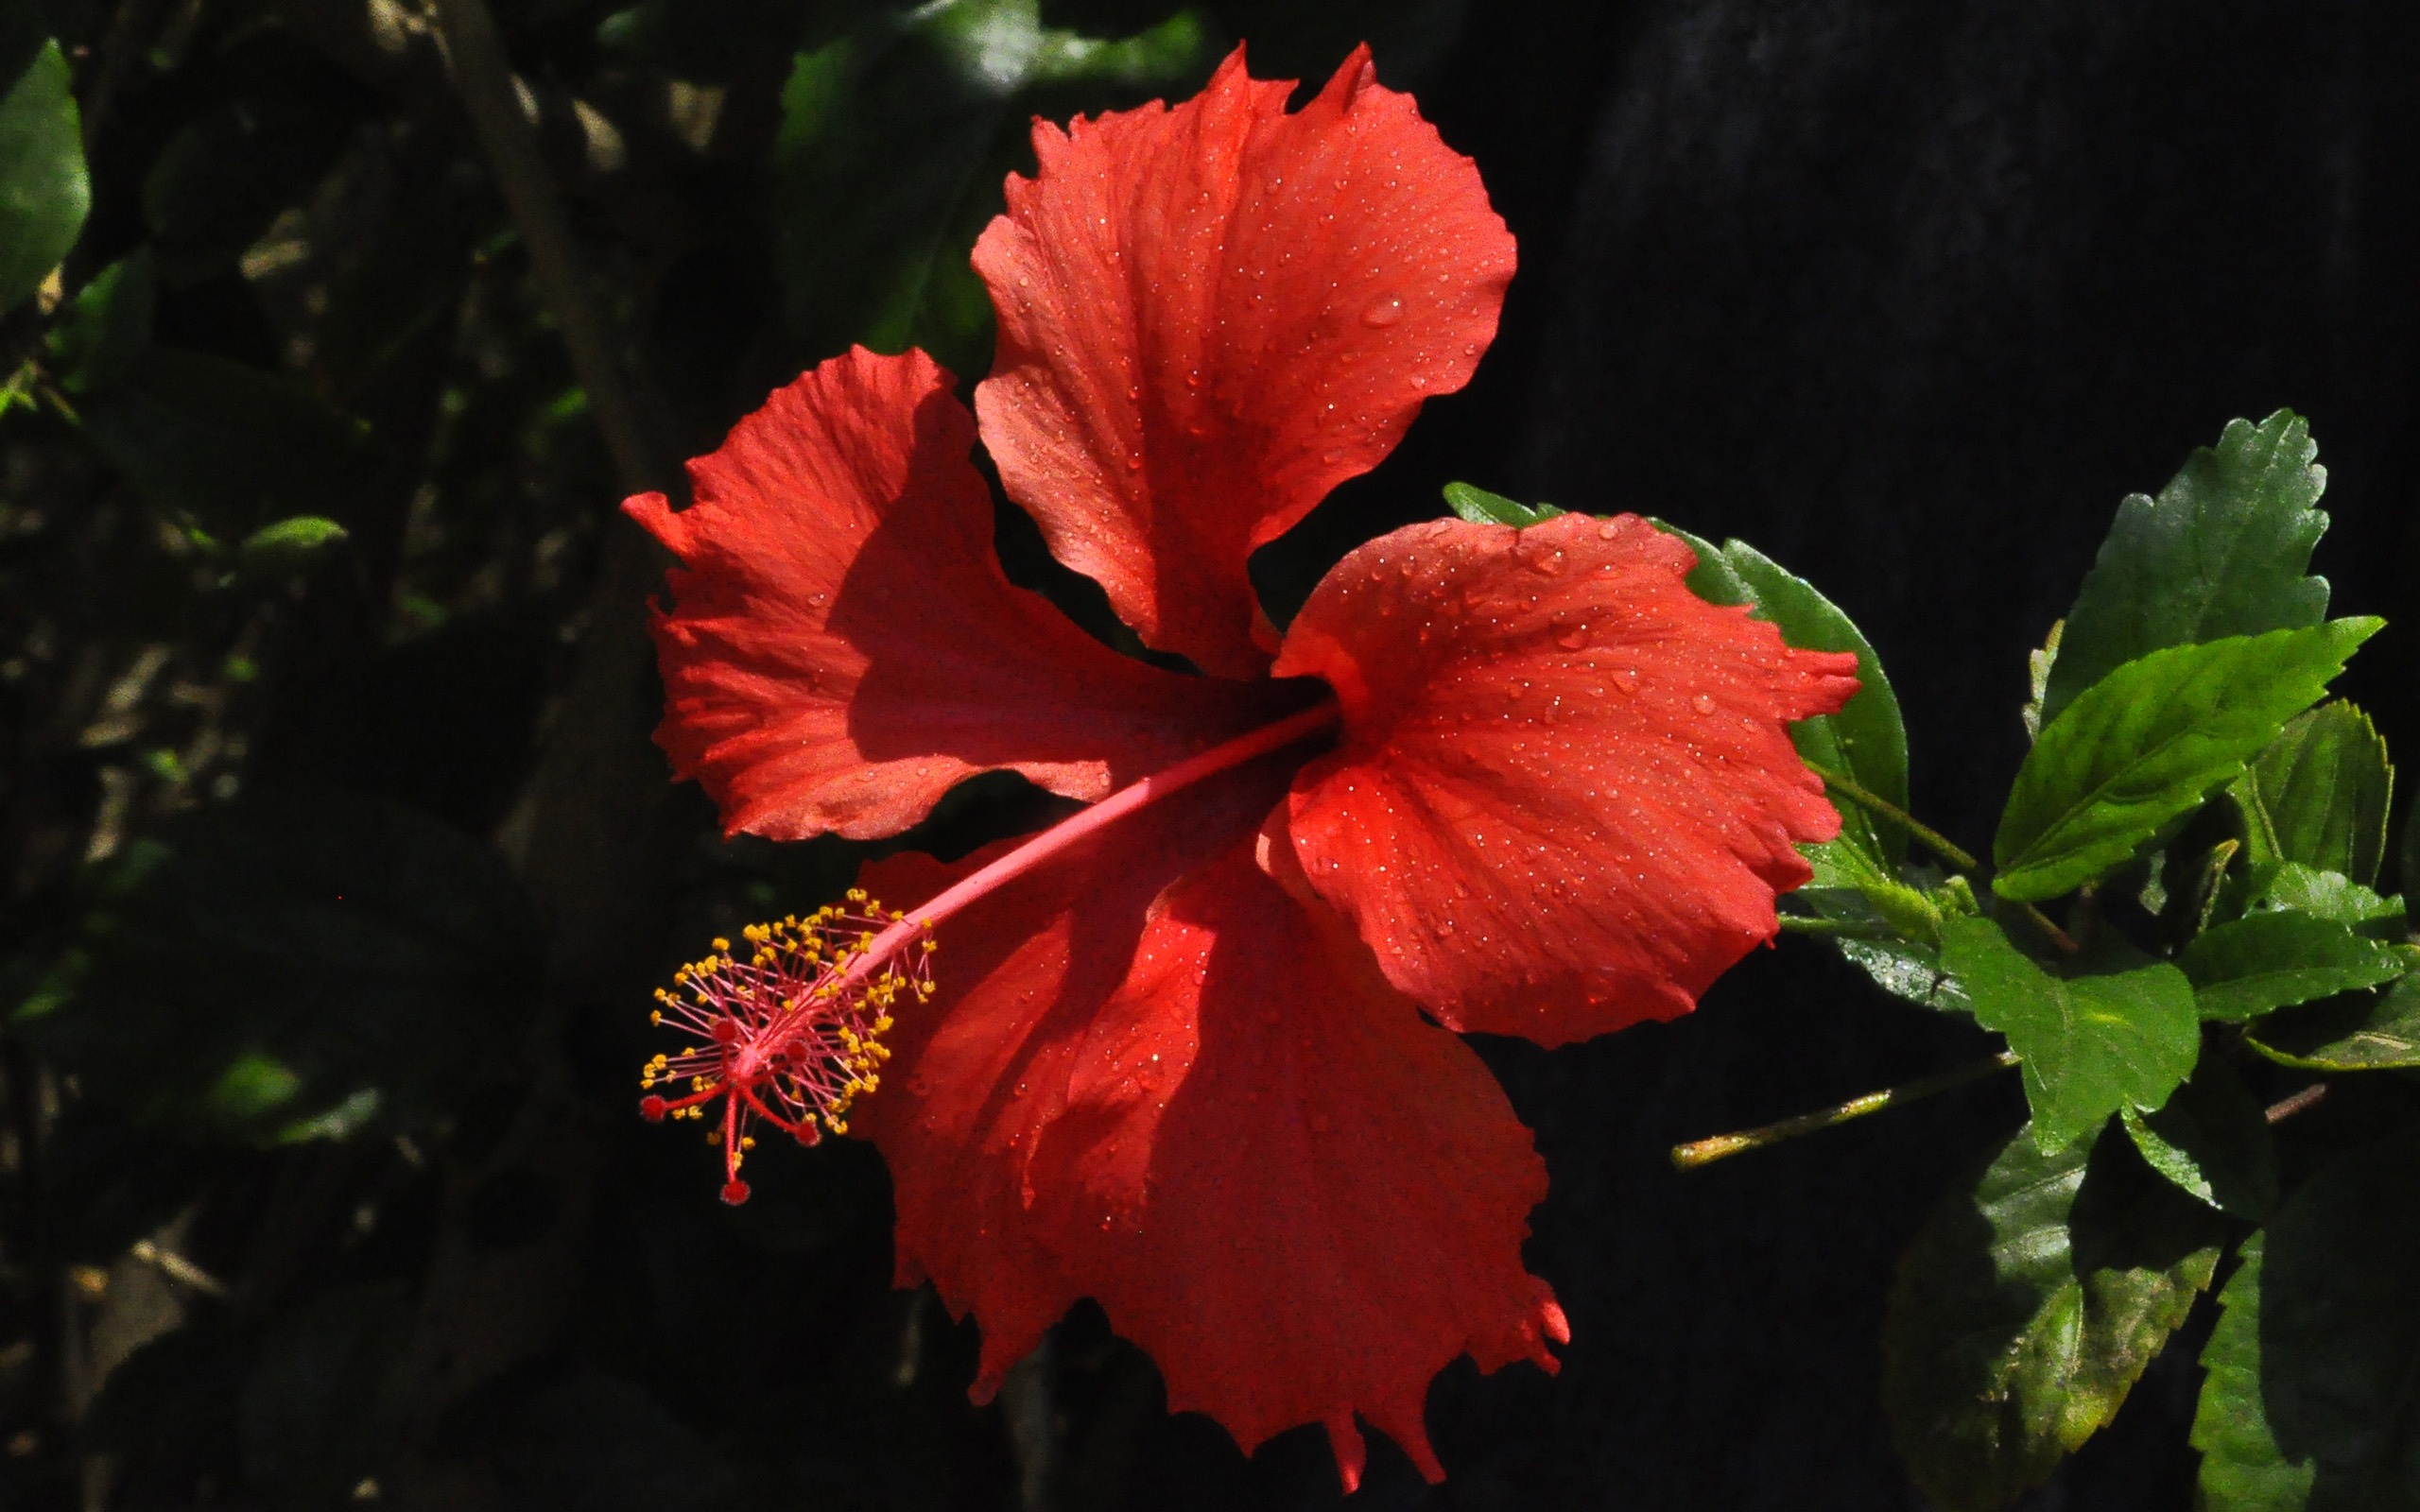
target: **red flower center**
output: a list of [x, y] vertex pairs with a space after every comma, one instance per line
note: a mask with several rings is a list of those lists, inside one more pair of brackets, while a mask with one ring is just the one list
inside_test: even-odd
[[[722, 1099], [722, 1117], [708, 1138], [725, 1151], [724, 1200], [736, 1206], [751, 1194], [738, 1174], [744, 1153], [755, 1145], [748, 1125], [759, 1116], [809, 1146], [848, 1130], [845, 1114], [856, 1097], [874, 1091], [890, 1050], [880, 1042], [902, 991], [924, 1003], [931, 997], [932, 926], [1132, 813], [1219, 772], [1335, 728], [1340, 713], [1332, 700], [1272, 723], [1138, 781], [1001, 856], [909, 914], [884, 911], [860, 888], [847, 894], [849, 908], [827, 906], [803, 920], [794, 916], [744, 930], [745, 962], [719, 937], [714, 953], [675, 971], [673, 989], [658, 989], [653, 1022], [686, 1027], [708, 1042], [652, 1057], [642, 1069], [642, 1117], [705, 1119], [706, 1106]], [[651, 1089], [686, 1081], [688, 1093], [669, 1099]]]
[[[852, 890], [847, 903], [746, 928], [744, 958], [720, 937], [710, 954], [679, 970], [671, 989], [658, 989], [654, 1020], [701, 1035], [705, 1042], [651, 1057], [642, 1071], [642, 1117], [706, 1119], [706, 1106], [720, 1098], [723, 1114], [707, 1137], [723, 1147], [726, 1178], [721, 1196], [731, 1204], [746, 1201], [750, 1190], [738, 1175], [744, 1153], [755, 1145], [749, 1125], [760, 1116], [811, 1147], [824, 1133], [846, 1134], [846, 1112], [856, 1096], [873, 1091], [890, 1051], [881, 1041], [903, 992], [921, 1002], [930, 998], [932, 937], [900, 913], [886, 914], [860, 890]], [[686, 1082], [688, 1092], [670, 1099], [651, 1089]]]

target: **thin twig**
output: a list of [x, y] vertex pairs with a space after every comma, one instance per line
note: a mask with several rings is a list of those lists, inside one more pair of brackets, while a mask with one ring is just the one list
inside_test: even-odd
[[1761, 1148], [1952, 1090], [2018, 1064], [2019, 1057], [2014, 1052], [2003, 1052], [1994, 1057], [1897, 1087], [1876, 1091], [1826, 1108], [1756, 1128], [1717, 1136], [1674, 1146], [1669, 1157], [1677, 1170], [1688, 1171], [1744, 1151]]
[[132, 1258], [158, 1270], [167, 1278], [213, 1298], [226, 1298], [229, 1290], [226, 1284], [175, 1250], [163, 1247], [147, 1238], [136, 1242], [130, 1250]]
[[2063, 954], [2074, 955], [2080, 953], [2081, 947], [2077, 941], [2031, 902], [2018, 902], [2016, 906], [2049, 940]]
[[2265, 1121], [2273, 1126], [2316, 1105], [2325, 1098], [2328, 1091], [2328, 1084], [2323, 1082], [2308, 1086], [2265, 1108]]
[[561, 329], [572, 366], [605, 438], [622, 488], [634, 493], [661, 487], [666, 476], [616, 359], [614, 341], [590, 292], [561, 195], [546, 165], [485, 0], [436, 0], [448, 61], [475, 134], [529, 256], [542, 296]]

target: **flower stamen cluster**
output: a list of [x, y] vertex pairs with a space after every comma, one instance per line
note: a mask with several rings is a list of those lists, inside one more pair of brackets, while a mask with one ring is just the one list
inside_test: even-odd
[[[675, 1053], [655, 1055], [642, 1067], [643, 1118], [707, 1121], [709, 1106], [720, 1099], [722, 1111], [707, 1138], [724, 1151], [726, 1203], [745, 1202], [750, 1190], [738, 1175], [744, 1155], [756, 1144], [750, 1125], [760, 1117], [808, 1146], [848, 1131], [847, 1113], [856, 1098], [874, 1092], [891, 1050], [881, 1041], [904, 995], [923, 1004], [933, 992], [930, 960], [937, 944], [925, 927], [852, 889], [844, 903], [746, 928], [740, 952], [725, 937], [713, 941], [713, 953], [676, 971], [671, 988], [658, 988], [652, 1022], [679, 1026], [702, 1040]], [[672, 1097], [656, 1089], [684, 1086], [687, 1091]]]

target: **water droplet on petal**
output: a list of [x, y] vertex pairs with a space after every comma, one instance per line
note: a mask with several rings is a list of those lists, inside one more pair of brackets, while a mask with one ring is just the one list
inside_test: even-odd
[[1610, 541], [1617, 539], [1621, 533], [1620, 526], [1615, 522], [1609, 520], [1599, 524], [1596, 533], [1599, 540]]
[[1379, 298], [1364, 309], [1361, 315], [1361, 321], [1366, 327], [1384, 328], [1397, 323], [1403, 317], [1404, 309], [1401, 298], [1392, 295], [1387, 295]]
[[1716, 703], [1712, 696], [1703, 692], [1692, 696], [1690, 703], [1693, 710], [1700, 714], [1710, 714], [1715, 711]]
[[1578, 622], [1561, 622], [1556, 625], [1553, 633], [1553, 638], [1558, 645], [1567, 650], [1580, 650], [1586, 646], [1588, 640], [1587, 627]]

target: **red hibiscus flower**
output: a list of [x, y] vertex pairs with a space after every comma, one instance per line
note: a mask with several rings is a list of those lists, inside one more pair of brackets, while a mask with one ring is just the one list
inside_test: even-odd
[[1634, 517], [1565, 516], [1525, 530], [1448, 521], [1398, 530], [1338, 562], [1281, 636], [1256, 610], [1246, 558], [1393, 447], [1424, 400], [1463, 385], [1494, 333], [1514, 250], [1476, 174], [1357, 53], [1307, 107], [1288, 114], [1289, 83], [1250, 79], [1238, 49], [1196, 100], [1034, 129], [1038, 176], [1017, 179], [974, 256], [998, 311], [999, 354], [974, 408], [1006, 490], [1146, 644], [1201, 669], [1182, 674], [1112, 652], [1001, 576], [987, 489], [969, 457], [979, 429], [929, 358], [851, 352], [799, 378], [692, 468], [693, 507], [642, 495], [627, 508], [684, 562], [654, 624], [669, 701], [659, 742], [716, 799], [730, 832], [893, 835], [970, 774], [1004, 768], [1090, 807], [1041, 836], [947, 866], [908, 855], [871, 868], [866, 885], [898, 910], [784, 920], [691, 968], [666, 1001], [706, 1041], [650, 1067], [649, 1114], [719, 1112], [733, 1200], [749, 1128], [768, 1120], [812, 1141], [856, 1107], [896, 1182], [898, 1281], [928, 1280], [984, 1333], [977, 1399], [1081, 1296], [1158, 1360], [1173, 1408], [1210, 1413], [1248, 1449], [1294, 1423], [1324, 1423], [1349, 1487], [1364, 1460], [1357, 1413], [1440, 1476], [1422, 1427], [1426, 1383], [1453, 1357], [1553, 1366], [1564, 1318], [1519, 1253], [1547, 1178], [1529, 1135], [1458, 1030], [1521, 1035], [1550, 1045], [1685, 1011], [1715, 976], [1776, 930], [1773, 896], [1809, 876], [1794, 847], [1838, 828], [1785, 727], [1846, 700], [1853, 658], [1788, 649], [1772, 627], [1689, 593], [1690, 550]]

